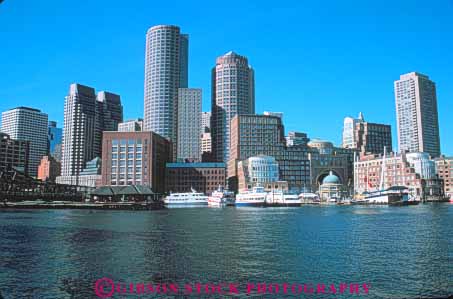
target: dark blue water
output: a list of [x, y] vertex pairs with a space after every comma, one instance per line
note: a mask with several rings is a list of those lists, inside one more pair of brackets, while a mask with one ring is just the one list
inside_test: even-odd
[[[233, 208], [215, 209], [207, 208], [133, 212], [125, 211], [46, 210], [0, 211], [0, 292], [4, 298], [96, 298], [94, 291], [95, 281], [103, 277], [126, 283], [146, 283], [173, 282], [179, 284], [201, 282], [236, 282], [243, 286], [248, 282], [333, 284], [346, 283], [367, 283], [371, 285], [367, 298], [411, 298], [445, 296], [453, 294], [453, 204], [438, 204], [403, 207], [379, 207], [345, 206], [287, 208]], [[306, 298], [326, 298], [349, 297], [345, 295], [313, 295]], [[115, 298], [151, 298], [151, 296], [115, 295]], [[283, 298], [282, 293], [272, 298]]]

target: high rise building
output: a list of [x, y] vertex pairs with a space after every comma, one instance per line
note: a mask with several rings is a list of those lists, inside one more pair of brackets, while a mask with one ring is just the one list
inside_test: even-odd
[[211, 151], [212, 146], [211, 139], [211, 133], [207, 132], [208, 133], [203, 133], [201, 139], [201, 153], [211, 153], [212, 149]]
[[434, 82], [430, 80], [428, 76], [416, 72], [400, 75], [400, 79], [394, 82], [394, 86], [397, 118], [399, 152], [424, 152], [429, 153], [432, 157], [436, 157], [440, 156], [440, 141], [439, 132], [436, 87]]
[[143, 119], [139, 119], [133, 120], [124, 121], [124, 122], [118, 124], [118, 131], [121, 132], [131, 132], [142, 131], [143, 125]]
[[180, 28], [172, 25], [159, 25], [150, 28], [147, 32], [146, 39], [145, 68], [144, 97], [144, 131], [152, 131], [166, 138], [172, 142], [173, 150], [173, 157], [176, 157], [177, 150], [178, 110], [178, 88], [187, 88], [188, 76], [188, 36], [180, 33]]
[[342, 144], [344, 148], [358, 148], [355, 131], [356, 129], [356, 124], [364, 121], [363, 115], [360, 111], [359, 117], [356, 119], [351, 117], [347, 117], [344, 119], [343, 134], [343, 142]]
[[200, 133], [210, 132], [211, 124], [211, 112], [202, 112], [202, 114], [201, 119], [202, 119], [201, 123], [202, 127], [202, 132]]
[[102, 131], [116, 131], [119, 123], [122, 121], [122, 107], [119, 95], [107, 92], [99, 92], [97, 97], [93, 88], [79, 84], [71, 84], [68, 96], [66, 96], [65, 105], [62, 156], [62, 166], [61, 177], [56, 178], [58, 183], [71, 183], [75, 181], [71, 176], [76, 176], [76, 182], [80, 173], [85, 167], [87, 162], [92, 160], [97, 157], [101, 157], [102, 147]]
[[178, 161], [184, 161], [189, 160], [195, 162], [201, 162], [201, 156], [200, 133], [201, 124], [202, 102], [202, 93], [201, 89], [191, 88], [179, 88], [178, 95], [178, 126], [177, 157]]
[[28, 174], [31, 176], [36, 177], [38, 173], [38, 167], [43, 156], [47, 155], [47, 143], [48, 121], [48, 115], [36, 109], [25, 107], [16, 107], [18, 108], [11, 109], [2, 113], [2, 132], [8, 134], [11, 139], [30, 141], [29, 155]]
[[292, 132], [288, 132], [288, 136], [284, 137], [286, 138], [286, 145], [289, 146], [296, 146], [301, 145], [306, 146], [310, 140], [307, 136], [307, 134], [306, 133], [298, 132], [290, 131]]
[[45, 181], [55, 182], [56, 178], [56, 177], [60, 175], [61, 168], [61, 164], [51, 156], [44, 156], [41, 160], [40, 164], [38, 168], [38, 174], [37, 178], [40, 180]]
[[362, 113], [360, 113], [358, 119], [355, 119], [347, 116], [344, 121], [343, 136], [343, 147], [349, 149], [357, 149], [362, 155], [369, 154], [383, 154], [385, 146], [387, 152], [392, 152], [392, 144], [391, 127], [390, 125], [367, 122], [364, 118]]
[[49, 121], [48, 128], [48, 154], [52, 155], [54, 158], [55, 156], [60, 157], [62, 154], [56, 151], [61, 151], [62, 135], [62, 128], [58, 128], [57, 126], [57, 122], [55, 121]]
[[281, 118], [283, 122], [283, 112], [275, 112], [265, 111], [264, 110], [263, 115], [271, 116], [275, 116]]
[[14, 168], [28, 175], [29, 151], [30, 141], [20, 140], [15, 140], [10, 138], [10, 136], [5, 133], [0, 132], [0, 173], [10, 171]]
[[218, 161], [228, 162], [230, 155], [229, 151], [230, 147], [230, 131], [231, 121], [233, 117], [239, 114], [255, 114], [254, 71], [248, 64], [248, 59], [233, 52], [229, 52], [224, 55], [217, 58], [216, 65], [212, 71], [212, 110], [211, 127], [213, 150], [214, 157]]

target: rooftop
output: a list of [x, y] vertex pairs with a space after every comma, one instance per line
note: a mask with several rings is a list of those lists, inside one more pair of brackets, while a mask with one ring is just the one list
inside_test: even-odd
[[166, 164], [166, 168], [224, 168], [226, 167], [225, 163], [219, 162], [199, 162], [191, 163], [178, 162], [174, 163], [168, 163]]

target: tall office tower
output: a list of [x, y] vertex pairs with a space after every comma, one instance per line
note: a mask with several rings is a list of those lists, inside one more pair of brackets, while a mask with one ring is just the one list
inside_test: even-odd
[[232, 118], [239, 114], [255, 114], [254, 71], [248, 64], [248, 59], [233, 52], [228, 53], [216, 59], [216, 65], [212, 71], [212, 112], [211, 125], [213, 149], [214, 158], [218, 161], [228, 162], [229, 158], [230, 128]]
[[202, 134], [205, 133], [210, 132], [211, 124], [211, 112], [202, 112], [201, 118]]
[[28, 174], [31, 176], [36, 177], [38, 173], [38, 167], [43, 156], [47, 155], [47, 143], [48, 121], [48, 115], [36, 109], [25, 107], [18, 107], [2, 113], [2, 132], [8, 134], [11, 139], [30, 141], [29, 154]]
[[202, 101], [202, 93], [201, 89], [191, 88], [179, 88], [178, 95], [178, 118], [177, 161], [183, 161], [188, 160], [197, 162], [201, 161], [200, 131], [201, 123]]
[[[99, 92], [97, 98], [93, 88], [79, 84], [71, 84], [68, 96], [66, 96], [65, 104], [63, 137], [62, 156], [62, 169], [61, 173], [62, 177], [78, 176], [85, 167], [87, 162], [92, 160], [97, 157], [101, 157], [102, 145], [102, 131], [117, 131], [118, 123], [122, 121], [122, 108], [119, 96], [108, 92]], [[66, 181], [61, 179], [59, 182], [63, 183]], [[68, 178], [68, 182], [74, 181]]]
[[357, 148], [357, 142], [354, 131], [355, 133], [356, 124], [364, 121], [363, 115], [360, 111], [358, 119], [357, 117], [357, 119], [350, 117], [346, 117], [344, 120], [343, 134], [342, 139], [343, 139], [342, 146], [345, 148]]
[[373, 123], [365, 121], [362, 113], [360, 113], [358, 119], [347, 117], [344, 119], [343, 138], [343, 147], [346, 148], [358, 150], [361, 154], [383, 154], [385, 146], [387, 152], [392, 152], [392, 145], [391, 126], [385, 124]]
[[437, 103], [436, 88], [435, 83], [430, 80], [428, 76], [415, 72], [411, 72], [400, 76], [400, 80], [394, 81], [394, 85], [397, 119], [399, 152], [424, 152], [429, 153], [432, 157], [436, 157], [440, 156], [440, 144]]
[[61, 156], [61, 153], [56, 152], [60, 150], [61, 150], [61, 146], [59, 146], [62, 142], [62, 128], [57, 128], [57, 122], [55, 121], [49, 121], [48, 128], [48, 154], [52, 155], [53, 157], [57, 156]]
[[159, 25], [150, 28], [147, 33], [146, 40], [145, 67], [144, 98], [144, 131], [152, 131], [166, 138], [172, 142], [173, 150], [173, 157], [176, 157], [177, 149], [177, 144], [178, 88], [187, 88], [188, 76], [188, 36], [180, 33], [180, 27], [169, 25]]
[[289, 133], [288, 131], [288, 136], [285, 137], [286, 141], [286, 145], [289, 147], [290, 146], [299, 146], [301, 145], [306, 146], [310, 140], [307, 135], [306, 133], [290, 131]]

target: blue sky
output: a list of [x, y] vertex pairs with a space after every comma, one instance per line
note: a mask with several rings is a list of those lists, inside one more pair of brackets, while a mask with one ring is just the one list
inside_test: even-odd
[[120, 94], [124, 106], [125, 118], [143, 117], [143, 92], [145, 35], [148, 28], [157, 24], [176, 24], [190, 36], [189, 86], [203, 88], [203, 111], [210, 111], [210, 72], [217, 57], [231, 50], [248, 57], [256, 76], [256, 109], [259, 114], [265, 110], [284, 112], [285, 129], [307, 132], [311, 138], [324, 138], [340, 144], [343, 118], [348, 115], [355, 116], [362, 110], [367, 121], [391, 124], [396, 146], [396, 131], [393, 83], [401, 74], [416, 71], [429, 75], [437, 84], [442, 153], [453, 155], [453, 12], [453, 0], [427, 1], [179, 1], [47, 1], [5, 0], [0, 6], [0, 111], [20, 105], [38, 108], [48, 113], [50, 118], [62, 125], [64, 102], [70, 83], [76, 82]]

